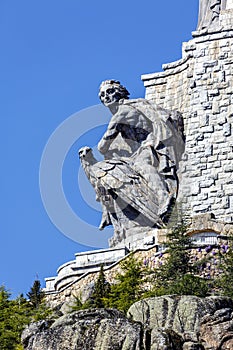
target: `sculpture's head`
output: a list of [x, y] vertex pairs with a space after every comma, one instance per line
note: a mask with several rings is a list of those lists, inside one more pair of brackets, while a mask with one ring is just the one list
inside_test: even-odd
[[99, 97], [101, 101], [106, 107], [110, 107], [112, 105], [116, 103], [121, 99], [128, 99], [130, 94], [126, 88], [118, 81], [116, 80], [106, 80], [101, 83], [99, 90]]

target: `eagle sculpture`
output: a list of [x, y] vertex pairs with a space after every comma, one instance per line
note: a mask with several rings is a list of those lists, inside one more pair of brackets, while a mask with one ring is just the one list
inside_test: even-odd
[[[90, 147], [84, 146], [79, 151], [79, 157], [83, 168], [86, 175], [96, 192], [98, 201], [100, 201], [103, 207], [103, 218], [99, 228], [101, 229], [112, 223], [111, 216], [115, 216], [116, 218], [117, 209], [114, 204], [114, 201], [122, 211], [128, 211], [130, 206], [136, 215], [137, 212], [140, 217], [140, 221], [144, 221], [144, 223], [152, 227], [160, 227], [164, 226], [159, 214], [159, 204], [153, 189], [149, 187], [147, 182], [142, 175], [136, 171], [124, 160], [108, 160], [97, 162]], [[110, 218], [106, 218], [106, 211], [110, 216]]]

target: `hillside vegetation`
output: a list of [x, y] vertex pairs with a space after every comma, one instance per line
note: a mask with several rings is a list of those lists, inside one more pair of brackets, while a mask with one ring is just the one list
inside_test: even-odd
[[[228, 245], [226, 254], [219, 253], [219, 261], [221, 262], [218, 267], [220, 272], [219, 278], [215, 279], [199, 277], [200, 266], [204, 261], [193, 263], [190, 257], [190, 250], [192, 243], [187, 235], [185, 226], [180, 226], [172, 231], [166, 244], [166, 257], [159, 267], [153, 269], [148, 267], [141, 261], [136, 260], [132, 252], [127, 259], [120, 263], [121, 271], [115, 276], [115, 283], [110, 285], [107, 281], [105, 277], [103, 266], [101, 268], [91, 296], [84, 304], [76, 295], [75, 304], [71, 307], [70, 312], [79, 310], [95, 308], [114, 308], [126, 314], [131, 305], [145, 298], [157, 296], [172, 295], [193, 295], [197, 297], [204, 297], [213, 295], [226, 296], [233, 299], [233, 255], [232, 244]], [[54, 318], [55, 314], [46, 306], [44, 293], [41, 289], [40, 281], [36, 280], [27, 295], [27, 299], [22, 294], [14, 300], [10, 300], [10, 294], [4, 285], [0, 287], [0, 350], [23, 350], [20, 339], [24, 327], [33, 322], [45, 319]], [[229, 237], [229, 242], [232, 242], [231, 237]]]

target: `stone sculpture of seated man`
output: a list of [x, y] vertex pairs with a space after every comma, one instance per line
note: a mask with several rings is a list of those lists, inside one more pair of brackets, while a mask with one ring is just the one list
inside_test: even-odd
[[95, 160], [89, 147], [82, 148], [79, 153], [82, 165], [97, 194], [98, 200], [102, 203], [103, 213], [100, 229], [112, 224], [114, 228], [114, 233], [120, 239], [127, 234], [153, 227], [162, 227], [166, 221], [168, 213], [177, 196], [179, 183], [177, 173], [180, 159], [184, 149], [184, 143], [182, 117], [179, 113], [167, 111], [144, 99], [129, 99], [129, 92], [117, 80], [107, 80], [101, 84], [99, 92], [100, 101], [112, 112], [112, 117], [106, 131], [98, 145], [98, 149], [104, 156], [105, 160], [99, 163]]

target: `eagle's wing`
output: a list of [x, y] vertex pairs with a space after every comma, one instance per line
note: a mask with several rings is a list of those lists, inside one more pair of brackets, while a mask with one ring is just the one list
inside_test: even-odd
[[146, 180], [137, 172], [130, 166], [125, 162], [121, 161], [111, 162], [106, 167], [106, 161], [95, 164], [92, 170], [94, 171], [99, 183], [107, 190], [115, 194], [120, 198], [126, 203], [130, 205], [140, 213], [144, 215], [150, 222], [159, 226], [163, 226], [162, 220], [159, 215], [159, 207], [158, 200], [156, 194], [156, 189], [151, 189], [148, 185]]

